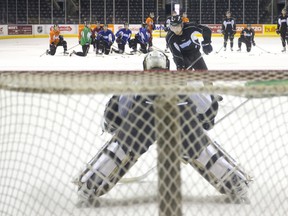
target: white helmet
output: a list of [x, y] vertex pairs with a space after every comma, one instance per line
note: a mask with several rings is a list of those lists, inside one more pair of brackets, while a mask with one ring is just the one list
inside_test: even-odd
[[145, 70], [160, 69], [169, 70], [170, 66], [170, 62], [168, 58], [163, 52], [156, 50], [149, 52], [145, 57], [143, 63], [143, 69]]

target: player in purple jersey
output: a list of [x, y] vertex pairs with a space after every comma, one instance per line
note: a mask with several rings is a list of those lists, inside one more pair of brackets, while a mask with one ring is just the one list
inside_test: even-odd
[[137, 45], [139, 42], [140, 46], [140, 51], [143, 53], [147, 53], [147, 47], [149, 43], [150, 37], [150, 35], [147, 29], [147, 25], [146, 23], [142, 23], [142, 27], [140, 28], [138, 33], [135, 36], [135, 38], [130, 40], [130, 45], [129, 43], [130, 48], [132, 48], [135, 53], [137, 50]]
[[131, 35], [132, 33], [130, 29], [129, 30], [129, 25], [130, 24], [126, 23], [124, 24], [124, 28], [122, 28], [115, 34], [116, 38], [116, 42], [118, 45], [118, 50], [114, 49], [112, 50], [115, 52], [120, 54], [124, 53], [125, 49], [125, 45], [128, 43], [126, 42], [130, 43]]
[[98, 54], [103, 54], [103, 53], [107, 55], [110, 53], [111, 47], [115, 40], [115, 36], [111, 30], [109, 29], [107, 24], [105, 24], [104, 27], [104, 29], [98, 33], [97, 38], [97, 40], [99, 40]]

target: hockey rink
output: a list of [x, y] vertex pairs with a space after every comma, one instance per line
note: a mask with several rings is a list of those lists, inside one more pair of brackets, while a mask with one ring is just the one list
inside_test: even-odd
[[[0, 215], [80, 216], [85, 215], [110, 216], [132, 216], [143, 215], [144, 210], [149, 212], [144, 215], [157, 215], [156, 190], [157, 192], [156, 150], [154, 145], [140, 158], [136, 165], [124, 176], [127, 179], [143, 175], [150, 170], [150, 174], [139, 182], [119, 183], [105, 196], [100, 207], [77, 207], [77, 187], [72, 184], [73, 179], [84, 166], [110, 137], [108, 134], [102, 134], [100, 123], [105, 104], [110, 97], [106, 95], [44, 95], [14, 92], [10, 93], [0, 90], [0, 122], [5, 125], [0, 129], [0, 170], [4, 171], [0, 175]], [[218, 124], [208, 133], [250, 173], [254, 180], [249, 190], [249, 202], [241, 204], [223, 202], [222, 196], [201, 177], [190, 165], [182, 165], [183, 216], [198, 215], [236, 215], [257, 215], [266, 216], [275, 215], [284, 216], [288, 213], [288, 97], [283, 97], [251, 99], [236, 111]], [[131, 70], [141, 70], [145, 54], [125, 55], [112, 54], [108, 56], [96, 56], [91, 47], [88, 57], [64, 56], [62, 46], [58, 48], [55, 56], [43, 55], [48, 47], [48, 38], [32, 38], [30, 39], [10, 39], [0, 40], [0, 71], [48, 71]], [[238, 36], [234, 40], [234, 52], [230, 51], [229, 42], [227, 51], [221, 50], [223, 38], [217, 37], [212, 38], [213, 53], [204, 56], [207, 66], [211, 70], [288, 70], [288, 53], [281, 53], [282, 45], [279, 37], [263, 38], [255, 38], [256, 44], [248, 54], [244, 43], [241, 52], [236, 52]], [[219, 112], [216, 122], [248, 98], [224, 96], [224, 100], [220, 103]], [[65, 38], [68, 45], [68, 52], [82, 50], [76, 38]], [[165, 38], [154, 38], [154, 47], [165, 50]], [[175, 65], [169, 52], [170, 70], [175, 70]], [[42, 113], [46, 118], [38, 118]], [[32, 130], [36, 137], [30, 136]], [[125, 51], [131, 51], [127, 45]], [[25, 103], [26, 108], [22, 109]]]

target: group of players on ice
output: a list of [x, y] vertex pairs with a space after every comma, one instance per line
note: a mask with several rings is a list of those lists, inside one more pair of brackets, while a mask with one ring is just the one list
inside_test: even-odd
[[[80, 202], [95, 204], [99, 197], [109, 192], [156, 140], [156, 135], [154, 129], [154, 109], [153, 102], [157, 95], [113, 95], [106, 105], [103, 117], [103, 130], [113, 136], [90, 161], [84, 170], [79, 174], [74, 182], [77, 186]], [[241, 201], [246, 199], [251, 178], [222, 147], [213, 140], [207, 132], [213, 128], [218, 110], [218, 102], [223, 99], [220, 95], [197, 94], [177, 96], [180, 102], [177, 104], [181, 113], [181, 155], [182, 161], [190, 165], [219, 192], [232, 200]], [[153, 48], [152, 37], [147, 37], [152, 35], [153, 25], [150, 30], [145, 22], [140, 29], [138, 34], [132, 40], [128, 24], [114, 35], [105, 24], [102, 30], [91, 30], [86, 24], [81, 33], [80, 42], [82, 46], [82, 52], [75, 52], [71, 53], [81, 56], [86, 56], [91, 43], [96, 53], [110, 54], [115, 37], [118, 45], [117, 53], [124, 53], [126, 42], [135, 52], [140, 43], [140, 51], [146, 53], [143, 63], [143, 70], [169, 70], [170, 62], [165, 52]], [[204, 25], [183, 22], [182, 17], [173, 13], [169, 18], [166, 27], [167, 34], [166, 39], [167, 46], [172, 54], [177, 70], [208, 70], [200, 50], [207, 54], [212, 53], [211, 39], [212, 31]], [[236, 32], [235, 22], [228, 11], [223, 23], [222, 32], [224, 36], [224, 50], [226, 50], [228, 40], [230, 40], [230, 49], [233, 50], [233, 39]], [[255, 46], [254, 37], [254, 32], [250, 25], [246, 26], [238, 40], [238, 47], [241, 51], [242, 42], [246, 45], [247, 52], [251, 51], [251, 45]], [[279, 18], [278, 30], [282, 37], [282, 33], [285, 19]], [[58, 37], [60, 43], [64, 48], [67, 52], [67, 44], [62, 37]], [[195, 33], [201, 34], [203, 38], [202, 43], [195, 37]], [[56, 49], [49, 48], [49, 54], [54, 55]], [[282, 10], [282, 16], [287, 19], [286, 10]], [[57, 47], [55, 43], [51, 45]], [[282, 47], [286, 47], [284, 42]]]

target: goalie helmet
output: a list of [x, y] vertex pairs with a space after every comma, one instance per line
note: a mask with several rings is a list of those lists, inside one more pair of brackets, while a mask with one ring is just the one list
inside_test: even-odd
[[145, 57], [143, 63], [143, 69], [146, 70], [160, 69], [169, 70], [170, 66], [170, 62], [168, 57], [162, 52], [157, 50], [156, 50], [149, 52]]

